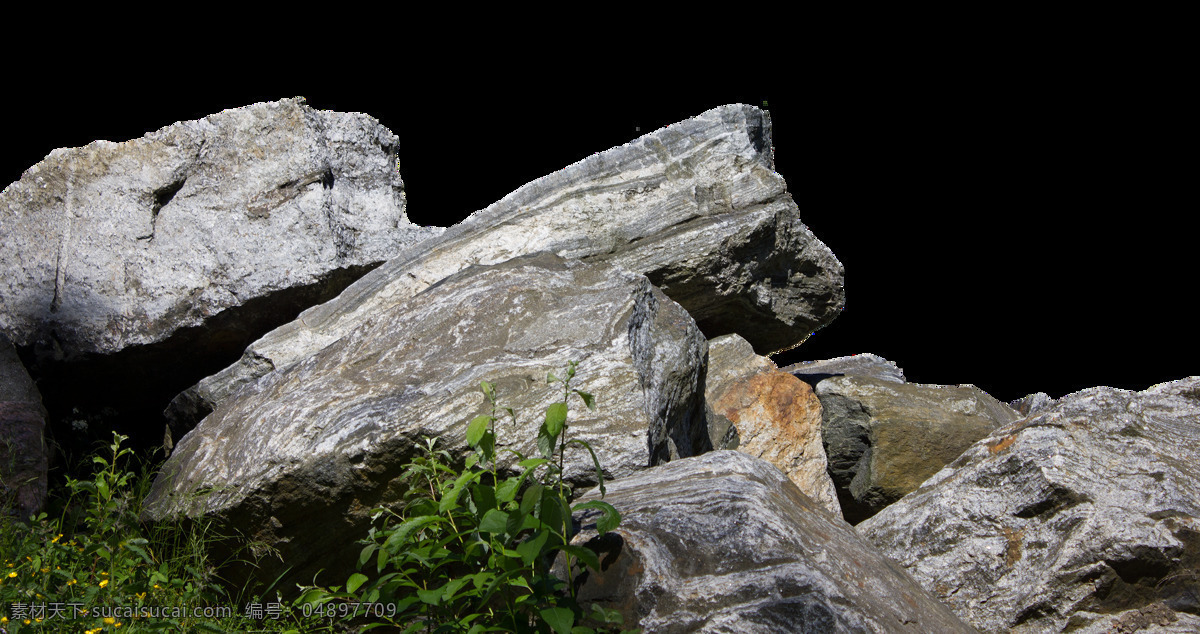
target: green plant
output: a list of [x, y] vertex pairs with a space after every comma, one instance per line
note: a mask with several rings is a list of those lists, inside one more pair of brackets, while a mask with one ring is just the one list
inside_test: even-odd
[[53, 500], [64, 509], [57, 518], [42, 513], [25, 521], [0, 522], [0, 604], [6, 612], [0, 616], [0, 627], [10, 632], [30, 631], [45, 632], [221, 632], [272, 629], [276, 631], [314, 631], [319, 622], [293, 614], [277, 599], [281, 614], [277, 621], [260, 621], [246, 617], [238, 606], [243, 597], [222, 583], [208, 557], [208, 545], [214, 540], [209, 522], [164, 523], [151, 527], [138, 522], [139, 509], [153, 475], [143, 467], [139, 476], [123, 467], [133, 453], [122, 445], [128, 438], [114, 433], [112, 444], [91, 459], [94, 473], [85, 480], [67, 479], [62, 499]]
[[[451, 453], [437, 448], [436, 439], [427, 439], [422, 454], [406, 466], [400, 478], [408, 488], [396, 511], [375, 508], [373, 520], [383, 519], [382, 528], [371, 528], [358, 562], [360, 572], [350, 576], [344, 587], [311, 587], [295, 602], [305, 610], [364, 625], [363, 630], [395, 625], [407, 632], [546, 632], [580, 634], [619, 630], [621, 615], [594, 605], [586, 613], [576, 600], [574, 579], [583, 566], [599, 570], [598, 554], [573, 543], [572, 511], [598, 509], [597, 531], [603, 534], [620, 524], [618, 510], [601, 500], [569, 505], [572, 491], [563, 478], [565, 449], [572, 444], [590, 452], [603, 498], [604, 482], [599, 460], [587, 442], [568, 438], [568, 404], [573, 394], [594, 410], [593, 395], [571, 387], [577, 364], [571, 361], [562, 379], [548, 372], [547, 382], [563, 384], [562, 400], [548, 406], [536, 440], [540, 456], [529, 458], [509, 448], [519, 473], [502, 470], [497, 458], [498, 425], [505, 413], [515, 423], [518, 417], [511, 407], [499, 407], [493, 384], [482, 382], [480, 387], [490, 406], [490, 412], [476, 417], [467, 424], [466, 441], [472, 450], [461, 472], [451, 467]], [[567, 579], [557, 577], [552, 570], [559, 557]], [[366, 620], [360, 606], [367, 606]]]

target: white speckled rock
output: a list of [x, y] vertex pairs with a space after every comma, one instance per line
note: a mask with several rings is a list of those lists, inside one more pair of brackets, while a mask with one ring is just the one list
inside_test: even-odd
[[369, 116], [312, 110], [300, 100], [290, 99], [229, 110], [197, 120], [177, 123], [127, 142], [96, 141], [81, 148], [57, 149], [0, 193], [0, 240], [6, 253], [0, 260], [0, 329], [19, 347], [40, 343], [69, 358], [88, 353], [109, 354], [128, 347], [161, 341], [179, 329], [201, 324], [219, 312], [284, 289], [317, 284], [336, 271], [379, 264], [408, 245], [442, 232], [413, 226], [405, 217], [403, 187], [395, 168], [397, 137]]
[[[673, 457], [693, 455], [707, 446], [701, 387], [707, 342], [689, 315], [641, 276], [604, 265], [586, 264], [544, 253], [462, 271], [365, 322], [341, 340], [285, 370], [263, 378], [226, 401], [179, 442], [146, 500], [147, 518], [208, 515], [224, 519], [254, 539], [279, 550], [292, 569], [292, 579], [308, 582], [319, 567], [332, 571], [352, 565], [369, 523], [370, 509], [397, 499], [389, 484], [426, 436], [439, 438], [439, 446], [463, 457], [467, 421], [487, 410], [479, 381], [494, 382], [501, 405], [514, 407], [520, 416], [517, 428], [506, 418], [498, 427], [501, 446], [535, 457], [537, 431], [548, 405], [562, 398], [561, 384], [546, 385], [547, 371], [560, 372], [571, 359], [580, 362], [574, 386], [594, 394], [598, 409], [592, 413], [573, 401], [569, 437], [589, 441], [611, 478], [621, 478]], [[567, 453], [566, 478], [582, 485], [596, 482], [591, 457], [580, 451]], [[280, 571], [262, 569], [268, 579]]]
[[773, 171], [770, 119], [764, 111], [745, 105], [723, 106], [600, 153], [527, 184], [431, 240], [374, 270], [333, 300], [309, 310], [251, 345], [240, 361], [180, 395], [188, 410], [206, 412], [228, 395], [267, 372], [288, 367], [345, 335], [371, 316], [383, 312], [451, 274], [473, 264], [491, 264], [545, 249], [566, 257], [609, 262], [643, 274], [691, 313], [709, 338], [736, 331], [765, 353], [794, 346], [838, 315], [844, 303], [843, 268], [831, 251], [802, 223], [782, 177]]
[[[584, 526], [575, 543], [589, 543], [600, 555], [602, 571], [588, 573], [578, 595], [582, 604], [594, 602], [623, 612], [626, 626], [642, 627], [647, 634], [696, 632], [732, 634], [900, 632], [949, 634], [974, 631], [855, 533], [854, 529], [815, 504], [772, 464], [734, 451], [715, 451], [697, 457], [678, 460], [608, 484], [605, 499], [622, 513], [622, 524], [602, 538], [595, 533], [591, 512], [578, 515]], [[597, 498], [595, 489], [580, 500]]]
[[1134, 392], [1099, 386], [1065, 396], [1036, 414], [994, 431], [915, 491], [857, 527], [860, 532], [965, 619], [986, 632], [1045, 632], [1079, 628], [1088, 631], [1139, 631], [1190, 631], [1200, 613], [1200, 377], [1190, 377]]

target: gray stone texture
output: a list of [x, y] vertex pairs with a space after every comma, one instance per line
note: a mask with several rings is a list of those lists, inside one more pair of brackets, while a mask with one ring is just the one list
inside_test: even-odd
[[335, 272], [381, 263], [408, 245], [440, 233], [441, 229], [415, 227], [405, 216], [403, 186], [396, 169], [397, 137], [368, 115], [311, 110], [298, 98], [228, 110], [199, 120], [176, 123], [127, 142], [96, 141], [83, 147], [55, 150], [0, 193], [0, 238], [7, 254], [0, 261], [0, 329], [19, 347], [40, 344], [59, 358], [91, 353], [109, 354], [127, 347], [160, 342], [182, 328], [199, 325], [221, 312], [285, 289], [316, 285]]
[[841, 509], [829, 474], [822, 439], [822, 419], [820, 402], [810, 386], [788, 373], [780, 371], [770, 359], [756, 355], [748, 342], [735, 333], [716, 338], [709, 342], [709, 358], [705, 389], [710, 438], [715, 449], [733, 449], [767, 461], [779, 468], [806, 494], [834, 515], [841, 517]]
[[417, 248], [409, 250], [359, 280], [335, 299], [311, 309], [252, 344], [238, 363], [208, 378], [178, 397], [192, 411], [203, 413], [242, 386], [271, 371], [289, 367], [340, 338], [372, 316], [387, 311], [445, 277], [474, 264], [492, 264], [544, 249], [568, 258], [602, 261], [644, 274], [665, 293], [688, 310], [709, 338], [737, 331], [762, 354], [796, 346], [815, 330], [835, 319], [844, 304], [843, 267], [834, 255], [801, 221], [782, 177], [773, 170], [770, 120], [766, 112], [746, 104], [719, 107], [595, 155], [529, 183]]
[[990, 434], [914, 492], [857, 527], [862, 534], [964, 618], [985, 632], [1114, 631], [1196, 631], [1200, 613], [1200, 377], [1190, 377], [1134, 392], [1104, 387], [1091, 388], [1062, 397], [1051, 407]]
[[38, 389], [26, 370], [10, 341], [0, 333], [0, 515], [11, 513], [21, 520], [25, 520], [43, 509], [46, 501], [47, 487], [48, 451], [43, 437], [46, 413]]
[[823, 360], [801, 362], [782, 368], [783, 371], [791, 373], [814, 386], [822, 380], [831, 376], [852, 375], [868, 376], [881, 380], [902, 383], [906, 382], [903, 371], [893, 362], [871, 353], [864, 353]]
[[815, 390], [822, 404], [824, 442], [831, 475], [848, 522], [857, 524], [915, 489], [977, 441], [998, 427], [1016, 420], [1018, 414], [973, 385], [950, 386], [915, 384], [850, 374], [821, 380]]
[[[569, 437], [590, 442], [610, 478], [623, 478], [659, 462], [700, 452], [708, 447], [701, 390], [707, 342], [687, 312], [652, 286], [644, 276], [601, 265], [579, 263], [544, 252], [489, 266], [473, 266], [370, 318], [342, 339], [295, 365], [257, 381], [228, 400], [179, 442], [146, 500], [147, 518], [211, 515], [278, 550], [293, 569], [289, 578], [308, 583], [317, 569], [337, 570], [355, 562], [356, 541], [366, 535], [371, 508], [394, 501], [400, 493], [388, 486], [425, 436], [438, 438], [438, 446], [464, 457], [467, 421], [489, 410], [479, 385], [484, 380], [494, 383], [502, 406], [514, 407], [520, 418], [515, 426], [507, 417], [498, 425], [500, 447], [537, 456], [536, 439], [547, 405], [562, 398], [562, 385], [545, 383], [548, 370], [559, 374], [571, 359], [581, 362], [573, 386], [596, 395], [597, 411], [587, 411], [577, 399], [571, 403]], [[583, 487], [596, 482], [591, 457], [583, 450], [567, 452], [565, 478]], [[266, 578], [279, 572], [264, 566]]]
[[[595, 533], [593, 511], [577, 515], [584, 526], [575, 543], [588, 543], [600, 553], [602, 571], [588, 572], [578, 595], [583, 604], [594, 602], [623, 612], [626, 627], [635, 626], [648, 633], [706, 632], [731, 634], [793, 632], [815, 633], [874, 632], [952, 633], [973, 631], [889, 560], [880, 555], [850, 527], [803, 494], [780, 470], [766, 462], [735, 451], [714, 451], [701, 456], [675, 461], [609, 484], [604, 498], [622, 513], [622, 523], [602, 538]], [[596, 499], [599, 491], [593, 490], [580, 500]]]

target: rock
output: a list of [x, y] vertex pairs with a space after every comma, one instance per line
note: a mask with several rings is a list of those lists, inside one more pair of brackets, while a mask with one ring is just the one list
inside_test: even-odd
[[40, 343], [70, 357], [90, 353], [109, 354], [128, 347], [159, 342], [182, 328], [200, 325], [221, 312], [291, 288], [315, 285], [337, 271], [381, 263], [408, 245], [441, 232], [412, 225], [405, 216], [403, 185], [395, 168], [397, 137], [369, 116], [312, 110], [296, 98], [224, 111], [199, 120], [177, 123], [125, 143], [96, 141], [82, 148], [57, 149], [0, 194], [5, 257], [0, 263], [0, 328], [19, 347]]
[[779, 371], [769, 359], [756, 355], [749, 343], [736, 334], [730, 334], [709, 341], [709, 361], [705, 395], [709, 411], [710, 439], [715, 449], [733, 449], [767, 461], [780, 469], [807, 495], [834, 515], [841, 517], [841, 511], [833, 484], [828, 474], [821, 430], [822, 420], [820, 402], [808, 384], [785, 372]]
[[986, 632], [1043, 632], [1079, 628], [1089, 631], [1134, 631], [1144, 625], [1163, 625], [1162, 631], [1192, 631], [1200, 621], [1200, 410], [1200, 377], [1192, 377], [1133, 392], [1105, 387], [1090, 388], [1061, 398], [1052, 407], [993, 432], [914, 492], [860, 525], [857, 529], [965, 619]]
[[[225, 401], [177, 445], [145, 501], [147, 519], [207, 515], [244, 530], [249, 538], [278, 550], [292, 568], [288, 578], [310, 584], [317, 569], [350, 573], [359, 548], [354, 543], [366, 535], [372, 508], [392, 502], [401, 494], [388, 486], [427, 435], [462, 459], [467, 421], [488, 410], [479, 381], [493, 382], [502, 406], [512, 406], [521, 417], [516, 427], [506, 418], [499, 426], [500, 445], [536, 457], [536, 434], [549, 404], [562, 398], [561, 384], [546, 385], [547, 371], [560, 373], [570, 359], [581, 362], [573, 387], [593, 393], [598, 405], [594, 413], [573, 402], [568, 436], [590, 442], [611, 479], [625, 477], [659, 462], [708, 450], [701, 389], [707, 343], [689, 315], [641, 276], [606, 266], [567, 261], [546, 252], [490, 266], [469, 267], [365, 322], [347, 336], [304, 361], [262, 379]], [[585, 451], [567, 452], [566, 479], [582, 486], [595, 483], [593, 462]], [[258, 574], [271, 578], [280, 572], [265, 564]]]
[[491, 264], [545, 249], [564, 257], [608, 262], [642, 274], [690, 312], [708, 338], [737, 331], [762, 353], [793, 347], [837, 316], [844, 304], [843, 266], [803, 223], [781, 177], [773, 171], [770, 119], [764, 111], [745, 105], [723, 106], [590, 157], [526, 185], [417, 248], [408, 251], [359, 280], [336, 299], [310, 310], [249, 346], [239, 363], [203, 380], [179, 398], [202, 413], [259, 376], [294, 364], [347, 334], [367, 318], [386, 311], [447, 276], [472, 264]]
[[1043, 392], [1037, 392], [1025, 396], [1015, 401], [1010, 402], [1009, 406], [1016, 411], [1022, 416], [1028, 416], [1039, 412], [1053, 405], [1056, 401]]
[[41, 511], [45, 506], [47, 491], [48, 454], [43, 435], [46, 412], [37, 388], [24, 367], [10, 341], [0, 333], [0, 515], [11, 513], [23, 520]]
[[948, 386], [902, 383], [850, 374], [822, 380], [815, 389], [823, 407], [823, 435], [830, 472], [848, 522], [857, 524], [914, 490], [974, 443], [998, 427], [1018, 418], [1015, 412], [986, 393], [971, 385]]
[[781, 369], [790, 373], [813, 386], [825, 379], [833, 376], [852, 375], [870, 376], [877, 379], [899, 383], [905, 383], [903, 371], [895, 363], [874, 354], [864, 353], [824, 360], [800, 362]]
[[[626, 627], [640, 627], [647, 633], [699, 632], [720, 633], [831, 632], [969, 632], [973, 631], [843, 523], [801, 492], [782, 472], [768, 463], [735, 451], [714, 451], [701, 456], [674, 461], [609, 484], [604, 499], [622, 512], [621, 525], [603, 537], [596, 536], [591, 511], [576, 516], [584, 526], [575, 543], [587, 543], [600, 553], [602, 571], [587, 573], [579, 592], [580, 604], [597, 603], [622, 612]], [[580, 500], [597, 499], [595, 489]]]

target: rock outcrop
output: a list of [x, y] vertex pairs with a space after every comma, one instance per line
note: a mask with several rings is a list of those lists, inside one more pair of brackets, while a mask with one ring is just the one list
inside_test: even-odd
[[[626, 627], [641, 627], [646, 632], [774, 633], [779, 632], [969, 632], [973, 631], [886, 558], [879, 555], [848, 526], [805, 495], [776, 467], [738, 451], [713, 451], [702, 456], [675, 461], [608, 484], [605, 499], [622, 513], [621, 526], [599, 538], [588, 514], [579, 514], [584, 527], [575, 543], [587, 543], [600, 553], [602, 571], [587, 573], [578, 595], [584, 604], [594, 601], [623, 613]], [[580, 499], [596, 499], [596, 490]]]
[[822, 439], [822, 421], [820, 401], [809, 385], [786, 372], [779, 371], [773, 362], [755, 354], [749, 343], [735, 333], [716, 338], [709, 342], [709, 360], [705, 394], [709, 415], [709, 433], [714, 449], [734, 449], [751, 456], [763, 459], [780, 469], [807, 495], [834, 515], [841, 517], [841, 509], [829, 474]]
[[[537, 456], [536, 437], [547, 405], [562, 398], [561, 385], [546, 385], [547, 371], [559, 372], [572, 359], [580, 362], [574, 386], [597, 395], [597, 411], [576, 408], [569, 420], [569, 436], [590, 442], [611, 478], [623, 478], [659, 462], [708, 450], [702, 389], [707, 342], [687, 312], [652, 286], [645, 277], [608, 266], [567, 261], [546, 252], [491, 266], [473, 266], [368, 319], [350, 334], [302, 362], [256, 382], [222, 404], [178, 444], [146, 499], [147, 518], [207, 515], [223, 519], [280, 552], [292, 568], [291, 577], [308, 583], [317, 569], [341, 570], [355, 561], [356, 541], [366, 534], [371, 509], [395, 499], [390, 483], [427, 435], [462, 458], [467, 421], [488, 410], [479, 381], [493, 382], [502, 405], [515, 408], [521, 417], [516, 427], [505, 418], [498, 426], [501, 447]], [[566, 478], [582, 486], [595, 482], [593, 464], [586, 452], [567, 453]], [[267, 578], [279, 572], [263, 568]]]
[[402, 247], [441, 232], [412, 225], [405, 216], [403, 186], [395, 167], [398, 138], [370, 116], [312, 110], [295, 98], [225, 111], [199, 120], [177, 123], [128, 142], [96, 141], [81, 148], [57, 149], [0, 194], [0, 227], [7, 256], [0, 261], [0, 329], [18, 346], [41, 344], [68, 358], [88, 353], [109, 354], [128, 347], [159, 342], [182, 328], [200, 325], [221, 312], [288, 289], [315, 285], [338, 271], [375, 265], [397, 254]]
[[708, 338], [737, 331], [762, 354], [793, 347], [837, 316], [844, 304], [843, 266], [803, 223], [781, 177], [773, 171], [770, 119], [763, 110], [742, 104], [720, 107], [595, 155], [528, 184], [415, 249], [407, 251], [359, 280], [334, 300], [315, 307], [251, 345], [238, 363], [202, 381], [179, 397], [180, 409], [198, 418], [223, 399], [264, 374], [289, 367], [349, 333], [370, 316], [387, 312], [426, 288], [472, 264], [492, 264], [545, 249], [567, 258], [604, 261], [642, 274], [690, 312]]
[[847, 374], [822, 380], [816, 387], [823, 411], [823, 434], [829, 469], [847, 521], [857, 524], [917, 488], [974, 443], [1001, 425], [1013, 422], [1019, 416], [1007, 406], [972, 385], [948, 386], [902, 383], [860, 375]]
[[868, 376], [881, 380], [900, 383], [906, 382], [903, 372], [895, 363], [874, 354], [864, 353], [822, 360], [800, 362], [782, 368], [783, 371], [791, 373], [812, 386], [827, 378], [835, 376], [850, 375]]
[[43, 436], [46, 412], [37, 388], [18, 357], [12, 344], [0, 333], [0, 516], [10, 512], [23, 521], [44, 508], [47, 492], [48, 453]]
[[1152, 626], [1151, 631], [1200, 631], [1200, 423], [1200, 377], [1192, 377], [1133, 392], [1099, 386], [1068, 395], [1041, 412], [991, 433], [916, 491], [857, 527], [860, 533], [911, 572], [915, 578], [969, 622], [985, 632], [1132, 631]]

